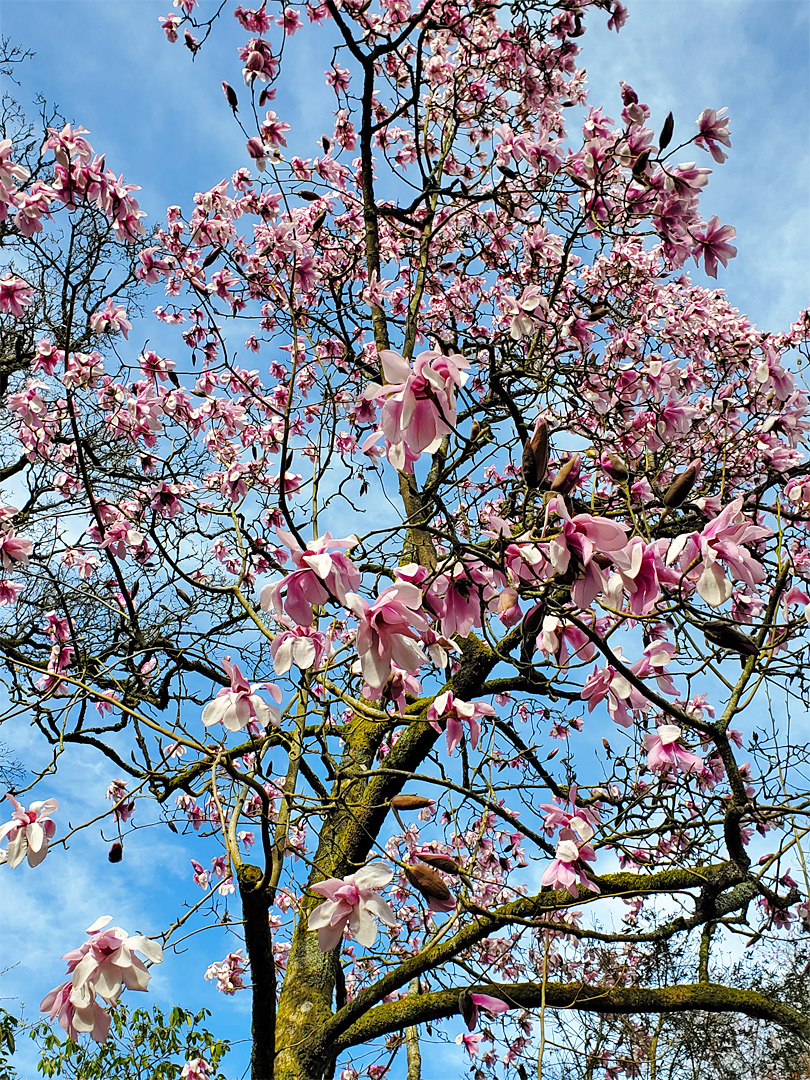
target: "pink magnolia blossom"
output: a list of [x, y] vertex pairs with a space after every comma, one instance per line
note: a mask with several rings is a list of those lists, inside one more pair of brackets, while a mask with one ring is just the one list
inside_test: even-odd
[[222, 688], [214, 699], [205, 706], [202, 715], [202, 723], [207, 726], [221, 721], [229, 731], [241, 730], [252, 721], [264, 729], [269, 724], [276, 727], [280, 725], [280, 712], [276, 706], [269, 705], [254, 692], [258, 689], [267, 689], [276, 702], [281, 702], [281, 690], [272, 683], [249, 684], [236, 664], [231, 663], [229, 656], [222, 661], [222, 665], [230, 679], [230, 688]]
[[363, 688], [363, 697], [369, 700], [380, 700], [385, 697], [396, 705], [400, 715], [404, 713], [406, 705], [406, 693], [416, 698], [421, 694], [422, 688], [421, 682], [411, 673], [393, 665], [391, 675], [383, 687], [373, 687], [366, 684]]
[[97, 997], [111, 1004], [115, 1003], [125, 987], [132, 990], [145, 991], [151, 977], [142, 961], [134, 953], [139, 952], [154, 964], [162, 961], [162, 949], [157, 943], [141, 935], [130, 936], [121, 927], [108, 927], [113, 917], [104, 915], [87, 929], [88, 939], [80, 947], [64, 955], [72, 979], [48, 993], [41, 1003], [40, 1009], [59, 1021], [64, 1030], [75, 1040], [80, 1033], [90, 1033], [96, 1042], [103, 1042], [109, 1030], [109, 1014], [98, 1004]]
[[727, 111], [727, 106], [717, 111], [706, 108], [696, 120], [699, 130], [699, 135], [694, 139], [695, 144], [710, 152], [717, 163], [722, 164], [727, 158], [727, 154], [716, 144], [721, 143], [728, 147], [732, 146], [729, 135], [729, 117], [724, 115]]
[[682, 729], [676, 724], [664, 724], [658, 726], [655, 732], [644, 734], [644, 745], [647, 751], [647, 763], [652, 770], [657, 772], [678, 771], [687, 773], [691, 771], [700, 772], [703, 768], [703, 760], [697, 755], [692, 753], [685, 748], [681, 739]]
[[94, 313], [90, 319], [91, 330], [99, 334], [110, 332], [115, 333], [120, 332], [126, 340], [128, 333], [132, 328], [132, 324], [127, 318], [126, 308], [122, 305], [116, 305], [112, 298], [108, 298], [104, 308]]
[[497, 1015], [508, 1011], [510, 1006], [503, 1000], [487, 994], [478, 993], [474, 993], [470, 995], [472, 1003], [472, 1007], [466, 1020], [469, 1031], [473, 1031], [478, 1021], [478, 1010], [482, 1009], [492, 1015]]
[[729, 259], [734, 258], [738, 250], [729, 242], [736, 238], [736, 231], [732, 226], [722, 225], [718, 217], [714, 214], [706, 225], [699, 231], [694, 234], [695, 245], [694, 256], [696, 264], [703, 258], [706, 274], [713, 278], [717, 278], [717, 265], [718, 261], [725, 267]]
[[58, 802], [54, 798], [33, 802], [26, 811], [14, 796], [8, 793], [7, 797], [14, 807], [12, 820], [0, 826], [0, 840], [8, 836], [8, 843], [4, 853], [4, 859], [10, 868], [17, 867], [26, 857], [31, 868], [43, 861], [47, 854], [49, 841], [54, 835], [56, 826], [50, 815], [58, 809]]
[[576, 823], [572, 819], [572, 827], [561, 830], [554, 859], [544, 872], [541, 879], [541, 885], [556, 888], [565, 888], [574, 899], [578, 897], [578, 885], [582, 885], [589, 890], [598, 894], [601, 890], [586, 876], [584, 861], [594, 861], [596, 857], [595, 851], [588, 842], [593, 834], [593, 830], [581, 819], [575, 819]]
[[[536, 636], [535, 647], [547, 656], [553, 656], [557, 664], [561, 667], [567, 666], [570, 651], [577, 659], [590, 660], [595, 652], [595, 647], [580, 628], [555, 616], [544, 616], [540, 631]], [[528, 617], [534, 609], [527, 613]]]
[[12, 569], [15, 563], [27, 564], [33, 551], [33, 540], [19, 536], [12, 531], [0, 535], [0, 565], [6, 569]]
[[319, 947], [324, 952], [329, 952], [340, 943], [347, 926], [358, 943], [368, 948], [374, 944], [378, 932], [375, 917], [389, 926], [397, 925], [394, 913], [386, 901], [375, 891], [391, 883], [394, 870], [378, 861], [367, 864], [358, 871], [341, 879], [331, 878], [313, 885], [310, 889], [328, 898], [311, 912], [308, 922], [308, 930], [318, 930]]
[[195, 1058], [187, 1061], [182, 1070], [180, 1075], [182, 1080], [207, 1080], [212, 1074], [211, 1067], [203, 1058]]
[[18, 596], [23, 590], [24, 586], [9, 579], [0, 579], [0, 606], [15, 604]]
[[498, 617], [502, 624], [508, 628], [517, 625], [523, 617], [523, 612], [519, 604], [519, 595], [515, 587], [507, 586], [500, 594], [498, 598], [497, 611]]
[[332, 643], [325, 634], [309, 626], [295, 626], [276, 635], [271, 644], [274, 670], [280, 676], [289, 671], [293, 664], [303, 671], [322, 667], [324, 660], [332, 654]]
[[547, 836], [552, 836], [558, 828], [572, 828], [582, 837], [586, 836], [585, 827], [591, 828], [590, 837], [601, 820], [601, 802], [596, 802], [583, 807], [577, 806], [578, 787], [573, 783], [569, 788], [566, 805], [561, 798], [555, 796], [555, 803], [549, 804], [543, 804], [538, 808], [544, 813], [543, 830]]
[[413, 367], [399, 354], [390, 350], [381, 350], [379, 354], [386, 385], [372, 383], [365, 389], [365, 400], [384, 400], [379, 426], [386, 438], [388, 460], [396, 468], [402, 470], [409, 468], [422, 452], [435, 453], [443, 437], [455, 428], [457, 415], [455, 396], [456, 388], [465, 385], [469, 361], [459, 354], [445, 356], [435, 351], [424, 351], [414, 359]]
[[628, 605], [630, 613], [635, 616], [642, 617], [650, 613], [654, 608], [661, 594], [658, 571], [662, 564], [660, 551], [661, 543], [647, 544], [638, 536], [632, 538], [624, 548], [613, 553], [612, 557], [620, 581], [628, 597]]
[[119, 821], [125, 822], [131, 818], [135, 811], [135, 804], [134, 800], [127, 800], [126, 784], [123, 780], [115, 779], [110, 784], [105, 794], [105, 798], [112, 800], [114, 804], [113, 811], [115, 819]]
[[247, 965], [247, 961], [242, 955], [241, 949], [227, 955], [223, 960], [209, 965], [204, 975], [205, 979], [209, 981], [216, 980], [218, 991], [230, 996], [234, 995], [236, 991], [245, 988], [243, 978]]
[[436, 697], [429, 709], [427, 715], [429, 723], [437, 732], [446, 731], [448, 753], [452, 754], [454, 750], [460, 743], [463, 736], [463, 724], [468, 724], [470, 745], [475, 750], [480, 733], [479, 717], [496, 715], [494, 707], [483, 702], [470, 703], [454, 697], [451, 691], [446, 691]]
[[589, 607], [600, 590], [604, 588], [605, 582], [600, 570], [593, 560], [594, 553], [608, 554], [616, 552], [624, 548], [627, 542], [626, 527], [612, 521], [585, 513], [571, 517], [563, 499], [557, 495], [549, 501], [547, 513], [555, 510], [561, 520], [561, 532], [549, 542], [549, 558], [555, 571], [562, 575], [568, 571], [573, 557], [585, 573], [574, 584], [571, 591], [572, 600], [583, 609]]
[[454, 1040], [457, 1045], [463, 1045], [468, 1054], [471, 1059], [477, 1056], [479, 1052], [478, 1045], [484, 1038], [483, 1034], [466, 1032], [458, 1035]]
[[363, 680], [373, 688], [381, 688], [391, 675], [394, 664], [406, 671], [415, 672], [428, 658], [417, 643], [421, 634], [428, 630], [428, 624], [421, 612], [422, 594], [417, 586], [402, 581], [385, 589], [371, 605], [357, 593], [346, 593], [345, 605], [358, 619], [356, 643]]
[[468, 637], [473, 626], [482, 627], [485, 610], [498, 594], [498, 587], [503, 579], [482, 563], [472, 559], [462, 560], [458, 559], [444, 565], [428, 591], [428, 599], [440, 615], [442, 632], [447, 638], [457, 634], [463, 638]]
[[[285, 609], [288, 616], [301, 626], [311, 626], [314, 616], [313, 607], [323, 605], [331, 598], [344, 604], [347, 592], [356, 590], [360, 583], [360, 572], [342, 552], [358, 543], [355, 535], [337, 540], [328, 532], [302, 549], [293, 536], [281, 530], [277, 530], [280, 539], [289, 549], [296, 569], [279, 582], [265, 586], [261, 591], [260, 602], [262, 610], [280, 613]], [[286, 597], [282, 602], [282, 594], [286, 590]]]
[[0, 312], [10, 314], [16, 318], [21, 318], [26, 308], [32, 302], [34, 295], [34, 289], [23, 280], [15, 275], [8, 274], [0, 280]]
[[712, 607], [721, 606], [731, 597], [732, 586], [726, 575], [726, 570], [730, 571], [735, 579], [743, 582], [752, 590], [765, 579], [765, 568], [742, 546], [772, 536], [771, 527], [753, 524], [742, 511], [743, 497], [739, 496], [729, 504], [700, 533], [682, 534], [671, 543], [666, 562], [671, 565], [678, 559], [683, 568], [690, 567], [696, 560], [701, 559], [693, 572], [700, 573], [695, 587], [703, 600]]
[[[607, 699], [608, 712], [613, 720], [621, 726], [628, 727], [632, 725], [632, 718], [628, 712], [628, 707], [633, 710], [644, 710], [649, 708], [649, 702], [640, 691], [635, 688], [623, 674], [609, 665], [603, 669], [595, 668], [584, 684], [580, 694], [583, 700], [587, 700], [589, 713], [602, 701]], [[620, 658], [621, 650], [616, 648], [616, 655]]]

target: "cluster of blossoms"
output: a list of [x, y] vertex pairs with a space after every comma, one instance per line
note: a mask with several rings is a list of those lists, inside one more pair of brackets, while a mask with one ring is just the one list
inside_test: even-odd
[[144, 992], [151, 977], [142, 961], [135, 953], [140, 952], [150, 963], [160, 963], [163, 957], [162, 950], [157, 943], [141, 935], [130, 936], [121, 927], [109, 926], [111, 915], [100, 918], [87, 929], [88, 939], [78, 948], [64, 955], [71, 978], [48, 993], [41, 1003], [40, 1010], [57, 1019], [70, 1038], [77, 1040], [81, 1033], [89, 1033], [96, 1042], [104, 1042], [109, 1031], [110, 1015], [99, 1003], [99, 998], [112, 1006], [125, 988]]
[[[83, 128], [73, 128], [67, 123], [61, 131], [49, 127], [42, 151], [43, 158], [52, 150], [54, 161], [52, 181], [48, 184], [38, 178], [28, 190], [21, 186], [30, 176], [29, 170], [11, 160], [13, 148], [10, 138], [0, 141], [0, 220], [5, 221], [12, 213], [15, 226], [26, 237], [33, 237], [43, 229], [42, 219], [49, 217], [55, 204], [61, 204], [71, 208], [82, 202], [96, 207], [109, 219], [116, 234], [120, 239], [132, 243], [145, 232], [141, 220], [145, 215], [131, 194], [140, 188], [127, 184], [106, 166], [105, 159], [95, 154], [85, 136], [88, 132]], [[3, 299], [0, 291], [0, 309], [19, 315], [33, 297], [33, 291], [27, 286], [31, 295], [22, 295], [18, 286], [15, 297]]]
[[230, 953], [222, 960], [209, 965], [204, 976], [207, 981], [216, 981], [218, 991], [232, 996], [236, 991], [244, 988], [243, 976], [247, 968], [247, 963], [241, 949]]

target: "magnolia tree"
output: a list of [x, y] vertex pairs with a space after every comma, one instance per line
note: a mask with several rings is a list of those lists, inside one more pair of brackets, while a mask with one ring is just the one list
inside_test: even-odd
[[[592, 15], [619, 31], [627, 12], [617, 0], [517, 0], [513, 3], [383, 0], [219, 7], [210, 21], [188, 0], [160, 21], [167, 38], [195, 54], [235, 15], [244, 38], [223, 96], [246, 140], [232, 176], [178, 207], [148, 241], [134, 188], [113, 172], [77, 126], [48, 129], [36, 166], [0, 143], [3, 237], [9, 251], [0, 282], [3, 340], [34, 341], [9, 377], [2, 449], [8, 491], [0, 513], [6, 718], [39, 731], [43, 757], [11, 797], [4, 873], [33, 874], [46, 855], [70, 868], [52, 774], [81, 745], [107, 757], [113, 781], [97, 807], [116, 821], [115, 863], [137, 821], [159, 821], [188, 837], [189, 879], [174, 923], [135, 937], [101, 917], [67, 959], [67, 978], [41, 1004], [70, 1034], [103, 1040], [121, 990], [145, 990], [152, 965], [195, 926], [219, 919], [242, 937], [228, 956], [202, 956], [200, 970], [225, 993], [252, 996], [252, 1077], [292, 1080], [422, 1075], [420, 1057], [431, 1040], [455, 1041], [477, 1077], [541, 1075], [563, 1033], [578, 1076], [656, 1076], [660, 1027], [672, 1014], [725, 1013], [763, 1022], [799, 1045], [810, 1037], [807, 1011], [726, 971], [723, 959], [738, 941], [755, 949], [809, 932], [807, 750], [789, 716], [804, 690], [810, 574], [807, 398], [794, 374], [807, 348], [808, 314], [782, 333], [760, 333], [719, 291], [692, 284], [684, 267], [693, 258], [712, 278], [734, 253], [734, 230], [699, 208], [704, 186], [730, 144], [728, 116], [707, 108], [694, 126], [651, 112], [625, 82], [607, 113], [588, 104], [577, 42]], [[316, 148], [295, 145], [292, 129], [272, 108], [287, 39], [297, 33], [324, 42], [336, 113]], [[134, 286], [152, 290], [164, 355], [134, 340], [126, 297]], [[113, 261], [76, 259], [84, 237], [115, 243]], [[183, 1075], [207, 1076], [205, 1059], [193, 1058]], [[658, 962], [667, 948], [688, 959], [676, 966]]]

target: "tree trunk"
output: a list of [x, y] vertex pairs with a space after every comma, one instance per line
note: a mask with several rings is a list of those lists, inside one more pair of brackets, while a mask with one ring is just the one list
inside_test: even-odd
[[[275, 1040], [276, 1059], [273, 1080], [331, 1080], [335, 1067], [335, 1053], [321, 1041], [321, 1033], [327, 1020], [332, 1017], [332, 999], [335, 982], [335, 957], [320, 950], [316, 934], [300, 930], [307, 922], [300, 918], [294, 934], [276, 1017]], [[268, 1080], [253, 1075], [252, 1080]]]

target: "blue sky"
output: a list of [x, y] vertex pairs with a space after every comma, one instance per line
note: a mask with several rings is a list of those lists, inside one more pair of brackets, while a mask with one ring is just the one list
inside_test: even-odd
[[[810, 88], [807, 62], [810, 42], [810, 7], [805, 0], [627, 0], [631, 18], [619, 36], [607, 31], [602, 14], [593, 15], [581, 43], [594, 103], [616, 118], [620, 110], [618, 81], [624, 78], [650, 107], [659, 127], [670, 108], [676, 118], [676, 139], [690, 135], [701, 109], [729, 107], [733, 143], [728, 162], [716, 168], [701, 206], [737, 228], [739, 255], [718, 279], [736, 304], [765, 330], [784, 328], [810, 300]], [[156, 19], [170, 10], [170, 0], [3, 0], [2, 34], [37, 52], [20, 73], [20, 99], [26, 103], [39, 91], [70, 120], [84, 125], [112, 168], [143, 188], [140, 198], [152, 221], [159, 220], [167, 204], [189, 205], [194, 192], [207, 189], [246, 162], [243, 136], [234, 124], [220, 87], [221, 79], [241, 85], [235, 46], [246, 36], [228, 17], [194, 63], [183, 46], [166, 44]], [[19, 963], [4, 977], [3, 1004], [34, 1018], [40, 997], [62, 978], [62, 953], [79, 943], [83, 928], [104, 912], [131, 932], [156, 933], [176, 912], [177, 901], [200, 898], [187, 873], [189, 856], [203, 857], [166, 831], [146, 830], [131, 837], [123, 864], [110, 866], [96, 827], [76, 836], [67, 855], [59, 850], [34, 872], [24, 867], [4, 876], [2, 969]], [[320, 80], [330, 56], [322, 35], [306, 27], [291, 41], [286, 81], [273, 108], [292, 126], [289, 145], [304, 156], [316, 154], [321, 133], [331, 133], [332, 94]], [[193, 939], [186, 954], [170, 958], [154, 971], [153, 995], [158, 1004], [207, 1005], [216, 1011], [217, 1030], [225, 1037], [245, 1037], [250, 1009], [246, 994], [226, 1000], [201, 979], [206, 966], [229, 950], [223, 934], [212, 932], [210, 939]], [[90, 755], [61, 772], [54, 792], [61, 801], [60, 831], [97, 813], [113, 771], [104, 761]], [[23, 761], [38, 753], [31, 734], [25, 727], [5, 734]], [[462, 1050], [449, 1047], [443, 1060], [449, 1075], [463, 1074]], [[25, 1039], [18, 1055], [21, 1074], [34, 1080], [35, 1063]], [[699, 164], [712, 164], [707, 155], [694, 151]], [[245, 1061], [244, 1048], [232, 1060]]]

